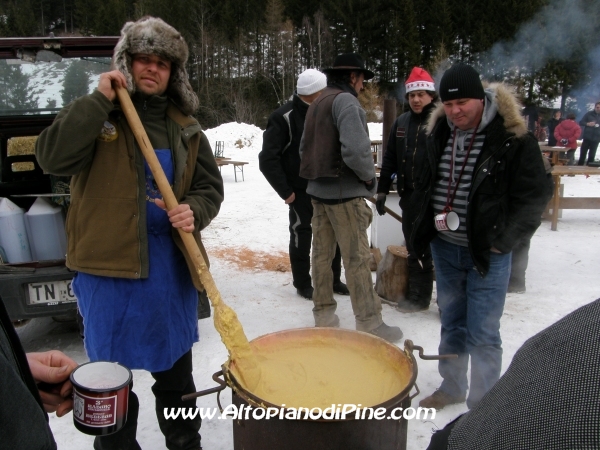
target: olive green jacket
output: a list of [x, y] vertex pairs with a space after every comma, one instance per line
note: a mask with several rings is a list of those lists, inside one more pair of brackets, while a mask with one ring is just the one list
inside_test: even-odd
[[[68, 243], [66, 264], [70, 269], [96, 275], [127, 278], [147, 278], [149, 271], [147, 239], [144, 160], [127, 122], [118, 105], [114, 105], [99, 90], [78, 99], [61, 110], [52, 125], [42, 132], [36, 144], [36, 157], [41, 167], [50, 174], [71, 176], [71, 201], [66, 222]], [[207, 139], [194, 117], [183, 115], [173, 103], [167, 108], [167, 130], [174, 160], [174, 181], [173, 190], [178, 202], [188, 204], [194, 213], [195, 227], [194, 235], [206, 259], [206, 255], [200, 239], [200, 232], [217, 214], [224, 197], [222, 179]], [[196, 288], [201, 291], [203, 287], [177, 232], [173, 228], [173, 238], [186, 257]]]

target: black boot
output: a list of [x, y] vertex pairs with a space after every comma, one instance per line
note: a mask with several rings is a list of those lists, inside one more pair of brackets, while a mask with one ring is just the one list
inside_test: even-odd
[[195, 386], [192, 374], [192, 357], [191, 350], [177, 360], [171, 369], [161, 372], [151, 372], [152, 377], [156, 380], [152, 388], [155, 397], [156, 413], [159, 426], [165, 438], [167, 450], [197, 450], [201, 448], [199, 431], [201, 424], [201, 419], [198, 415], [191, 419], [180, 416], [175, 419], [167, 419], [164, 414], [165, 410], [185, 408], [189, 413], [196, 409], [196, 400], [181, 401], [182, 395], [196, 392]]
[[419, 267], [413, 267], [409, 266], [409, 283], [408, 292], [406, 300], [399, 301], [395, 308], [402, 312], [413, 312], [427, 310], [431, 302], [433, 286], [433, 269], [424, 270]]
[[342, 295], [350, 295], [347, 285], [340, 280], [338, 278], [338, 281], [334, 281], [333, 286], [333, 292]]

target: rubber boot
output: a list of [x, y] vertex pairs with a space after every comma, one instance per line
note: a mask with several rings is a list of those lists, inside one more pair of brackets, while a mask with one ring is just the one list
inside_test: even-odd
[[399, 301], [396, 307], [400, 312], [413, 312], [427, 310], [429, 307], [431, 301], [433, 288], [433, 270], [429, 269], [424, 271], [419, 267], [413, 267], [409, 266], [409, 283], [408, 292], [406, 300]]

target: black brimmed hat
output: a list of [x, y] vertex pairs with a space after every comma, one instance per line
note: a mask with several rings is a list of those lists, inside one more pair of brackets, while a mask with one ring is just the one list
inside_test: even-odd
[[364, 62], [361, 56], [355, 53], [347, 53], [336, 56], [333, 67], [322, 69], [325, 74], [347, 71], [354, 72], [352, 71], [363, 72], [366, 81], [372, 79], [375, 75], [372, 71], [365, 69]]

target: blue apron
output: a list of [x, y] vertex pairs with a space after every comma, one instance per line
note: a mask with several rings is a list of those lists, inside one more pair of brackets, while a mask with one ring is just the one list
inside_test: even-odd
[[[154, 372], [167, 370], [199, 340], [197, 314], [198, 294], [193, 284], [184, 256], [171, 238], [172, 226], [165, 211], [156, 206], [152, 199], [161, 197], [149, 168], [146, 163], [146, 208], [149, 258], [149, 276], [145, 279], [132, 279], [98, 276], [79, 272], [73, 282], [73, 287], [84, 322], [84, 346], [91, 361], [103, 360], [119, 362], [132, 369], [143, 369]], [[157, 156], [170, 184], [173, 185], [174, 169], [170, 150], [156, 150]]]

